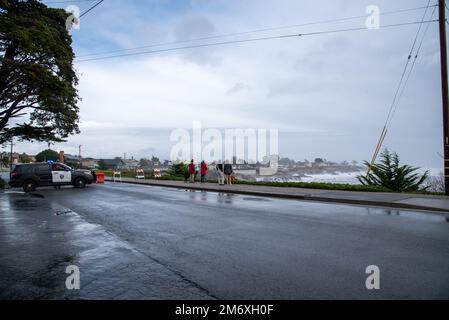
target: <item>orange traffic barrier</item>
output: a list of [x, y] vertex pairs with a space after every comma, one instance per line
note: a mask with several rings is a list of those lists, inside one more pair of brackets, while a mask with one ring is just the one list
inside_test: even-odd
[[97, 173], [96, 174], [97, 179], [96, 183], [100, 184], [104, 184], [105, 182], [105, 174], [101, 172]]

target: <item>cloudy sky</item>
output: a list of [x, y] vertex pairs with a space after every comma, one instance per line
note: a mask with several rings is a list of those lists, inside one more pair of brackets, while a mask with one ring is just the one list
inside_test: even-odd
[[[83, 145], [83, 155], [104, 158], [118, 156], [150, 157], [154, 154], [166, 159], [172, 145], [169, 139], [171, 130], [178, 128], [191, 128], [194, 121], [200, 121], [205, 128], [253, 128], [280, 129], [279, 145], [281, 156], [299, 159], [321, 157], [336, 161], [351, 160], [361, 161], [370, 158], [385, 121], [400, 77], [417, 30], [418, 25], [273, 40], [146, 54], [94, 61], [80, 61], [101, 56], [92, 54], [177, 41], [348, 17], [365, 15], [367, 6], [375, 4], [384, 12], [427, 6], [427, 0], [368, 1], [359, 0], [107, 0], [81, 19], [80, 29], [72, 31], [77, 59], [75, 65], [80, 79], [79, 92], [83, 100], [80, 104], [82, 134], [71, 137], [67, 143], [57, 145], [53, 148], [77, 154], [79, 144]], [[430, 26], [414, 70], [385, 142], [388, 148], [399, 153], [403, 160], [416, 165], [434, 168], [442, 165], [442, 129], [439, 66], [438, 31], [437, 23]], [[365, 18], [326, 23], [190, 42], [157, 46], [131, 51], [115, 52], [121, 54], [215, 42], [358, 27], [365, 27]], [[381, 16], [381, 25], [421, 21], [424, 9]], [[20, 151], [39, 152], [46, 144], [17, 144]], [[75, 3], [83, 11], [94, 3], [88, 2]], [[52, 4], [61, 7], [67, 4]]]

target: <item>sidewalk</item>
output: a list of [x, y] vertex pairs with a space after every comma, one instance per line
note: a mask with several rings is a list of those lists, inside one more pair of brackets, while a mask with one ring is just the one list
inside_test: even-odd
[[[177, 181], [145, 180], [140, 180], [129, 178], [122, 178], [122, 182], [142, 185], [146, 185], [216, 192], [221, 192], [259, 196], [324, 202], [359, 205], [389, 207], [401, 209], [434, 211], [449, 214], [449, 197], [440, 196], [394, 193], [383, 193], [325, 190], [299, 188], [285, 187], [274, 187], [247, 185], [220, 186], [213, 183], [206, 183], [202, 184], [198, 182], [194, 184]], [[112, 178], [106, 178], [107, 181], [112, 181]]]

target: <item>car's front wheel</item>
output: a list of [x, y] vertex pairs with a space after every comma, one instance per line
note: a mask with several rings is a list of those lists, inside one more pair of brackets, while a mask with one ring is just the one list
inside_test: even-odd
[[36, 183], [34, 181], [30, 180], [26, 181], [25, 181], [23, 185], [23, 190], [27, 193], [32, 192], [36, 190]]
[[84, 188], [86, 187], [86, 183], [85, 179], [81, 178], [77, 178], [74, 183], [74, 186], [77, 188]]

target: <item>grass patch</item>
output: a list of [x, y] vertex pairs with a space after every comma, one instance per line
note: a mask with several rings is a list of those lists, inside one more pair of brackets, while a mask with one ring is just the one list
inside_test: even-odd
[[391, 190], [383, 187], [373, 186], [354, 185], [348, 184], [321, 183], [313, 182], [260, 182], [242, 181], [238, 181], [237, 184], [246, 185], [264, 186], [277, 187], [283, 187], [304, 188], [309, 189], [332, 190], [350, 191], [367, 192], [392, 192]]
[[181, 177], [173, 176], [163, 176], [159, 178], [155, 178], [153, 177], [150, 179], [161, 181], [185, 181], [185, 178]]
[[1, 177], [0, 179], [0, 189], [5, 189], [6, 187], [6, 183]]
[[[399, 192], [393, 191], [387, 188], [379, 186], [358, 185], [344, 184], [327, 183], [309, 182], [260, 182], [242, 181], [238, 181], [237, 184], [246, 185], [268, 186], [275, 187], [289, 187], [310, 189], [331, 190], [351, 191], [360, 192], [374, 192], [397, 193], [401, 193]], [[419, 191], [417, 192], [405, 192], [407, 193], [423, 195], [429, 195], [444, 196], [444, 193], [438, 192]]]
[[[384, 187], [376, 186], [344, 184], [309, 182], [261, 182], [245, 181], [239, 180], [236, 184], [243, 185], [265, 186], [272, 187], [280, 187], [301, 188], [308, 189], [331, 190], [362, 192], [375, 192], [394, 193], [394, 191]], [[176, 176], [165, 175], [160, 178], [156, 178], [150, 174], [145, 174], [146, 179], [149, 179], [159, 181], [185, 181], [185, 178]], [[411, 194], [444, 196], [444, 193], [421, 191], [423, 192], [414, 192]], [[122, 172], [122, 178], [136, 178], [136, 174], [132, 172]], [[97, 171], [105, 173], [105, 176], [112, 177], [112, 171], [105, 170], [107, 171]], [[216, 180], [209, 180], [208, 183], [216, 183]]]

